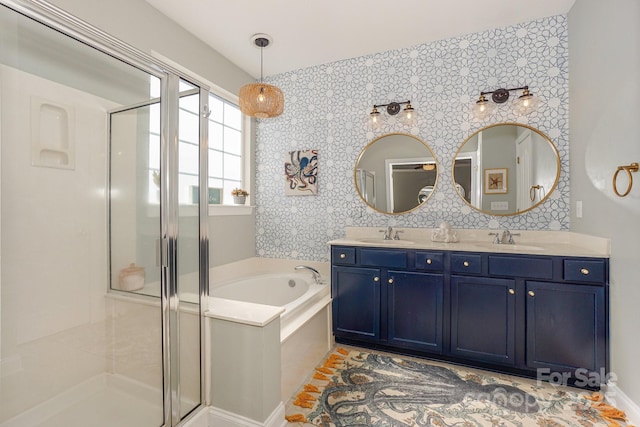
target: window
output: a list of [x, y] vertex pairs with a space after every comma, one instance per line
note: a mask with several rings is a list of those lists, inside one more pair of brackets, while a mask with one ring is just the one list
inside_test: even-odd
[[[242, 128], [242, 115], [237, 105], [217, 95], [210, 93], [208, 102], [211, 113], [208, 119], [208, 136], [209, 140], [208, 161], [208, 187], [221, 189], [223, 205], [232, 205], [231, 191], [236, 187], [247, 188], [244, 184], [245, 171], [244, 146]], [[179, 88], [180, 93], [179, 108], [179, 204], [192, 204], [197, 196], [199, 164], [199, 127], [198, 122], [199, 114], [198, 89], [181, 80]], [[159, 203], [160, 135], [160, 118], [159, 103], [151, 104], [151, 111], [149, 122], [149, 203]], [[160, 89], [158, 81], [156, 91], [159, 96]]]
[[221, 188], [223, 193], [223, 204], [232, 204], [231, 191], [237, 187], [243, 187], [244, 168], [242, 124], [242, 116], [238, 106], [214, 94], [209, 94], [209, 106], [211, 113], [209, 117], [208, 130], [209, 136], [208, 183], [210, 188]]

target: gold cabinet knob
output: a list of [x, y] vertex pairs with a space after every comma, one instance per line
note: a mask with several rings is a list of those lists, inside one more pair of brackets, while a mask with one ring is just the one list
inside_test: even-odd
[[431, 259], [427, 259], [426, 262], [426, 264], [430, 265], [431, 263], [432, 265], [432, 260]]
[[587, 268], [583, 268], [579, 271], [584, 275], [588, 275], [589, 274], [589, 270]]
[[342, 253], [339, 255], [340, 259], [344, 259], [346, 258], [346, 254]]
[[375, 276], [373, 280], [375, 281], [373, 282], [378, 282], [380, 280], [379, 277]]
[[464, 261], [463, 264], [466, 268], [467, 267], [469, 266], [469, 262], [468, 261]]
[[394, 282], [393, 278], [389, 278], [391, 279], [388, 279], [388, 283], [391, 284], [395, 283]]
[[532, 297], [536, 296], [535, 295], [534, 291], [530, 290], [529, 292], [528, 290], [528, 295]]
[[515, 290], [513, 288], [509, 288], [508, 292], [512, 295], [515, 294]]

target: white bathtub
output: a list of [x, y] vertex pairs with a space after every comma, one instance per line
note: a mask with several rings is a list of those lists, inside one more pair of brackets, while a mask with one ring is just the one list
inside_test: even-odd
[[209, 310], [207, 315], [239, 323], [255, 326], [268, 317], [272, 319], [273, 315], [264, 313], [280, 314], [280, 331], [281, 395], [282, 401], [286, 402], [303, 383], [309, 374], [333, 346], [333, 337], [331, 333], [331, 304], [329, 277], [323, 275], [324, 284], [315, 284], [307, 272], [284, 273], [269, 273], [237, 279], [217, 284], [209, 293]]
[[222, 283], [210, 291], [209, 297], [271, 306], [280, 307], [285, 311], [280, 315], [281, 331], [281, 341], [283, 342], [294, 332], [312, 317], [330, 301], [330, 286], [327, 279], [321, 284], [317, 284], [312, 281], [309, 274], [301, 273], [269, 273], [260, 275], [242, 278]]

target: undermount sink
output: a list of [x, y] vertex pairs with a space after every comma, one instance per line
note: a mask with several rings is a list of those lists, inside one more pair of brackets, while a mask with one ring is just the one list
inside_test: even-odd
[[415, 242], [407, 240], [387, 240], [380, 238], [357, 238], [356, 241], [363, 243], [378, 245], [394, 246], [398, 246], [415, 244]]

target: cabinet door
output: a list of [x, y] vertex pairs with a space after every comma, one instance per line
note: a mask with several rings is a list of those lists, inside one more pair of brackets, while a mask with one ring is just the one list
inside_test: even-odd
[[332, 291], [333, 329], [336, 336], [358, 339], [377, 340], [380, 334], [380, 270], [373, 268], [341, 267], [334, 266], [332, 270]]
[[600, 286], [534, 282], [526, 282], [527, 293], [526, 300], [526, 320], [527, 324], [526, 341], [527, 349], [526, 353], [527, 365], [531, 368], [549, 368], [551, 372], [574, 372], [577, 367], [600, 373], [599, 370], [606, 367], [605, 362], [606, 349], [605, 344], [606, 334], [604, 302], [604, 287]]
[[451, 351], [453, 355], [469, 358], [486, 362], [513, 365], [515, 356], [515, 281], [510, 279], [501, 279], [478, 277], [451, 276]]
[[439, 274], [415, 273], [395, 271], [388, 271], [387, 277], [388, 301], [388, 339], [390, 343], [399, 346], [434, 352], [442, 352], [442, 336], [443, 276]]

